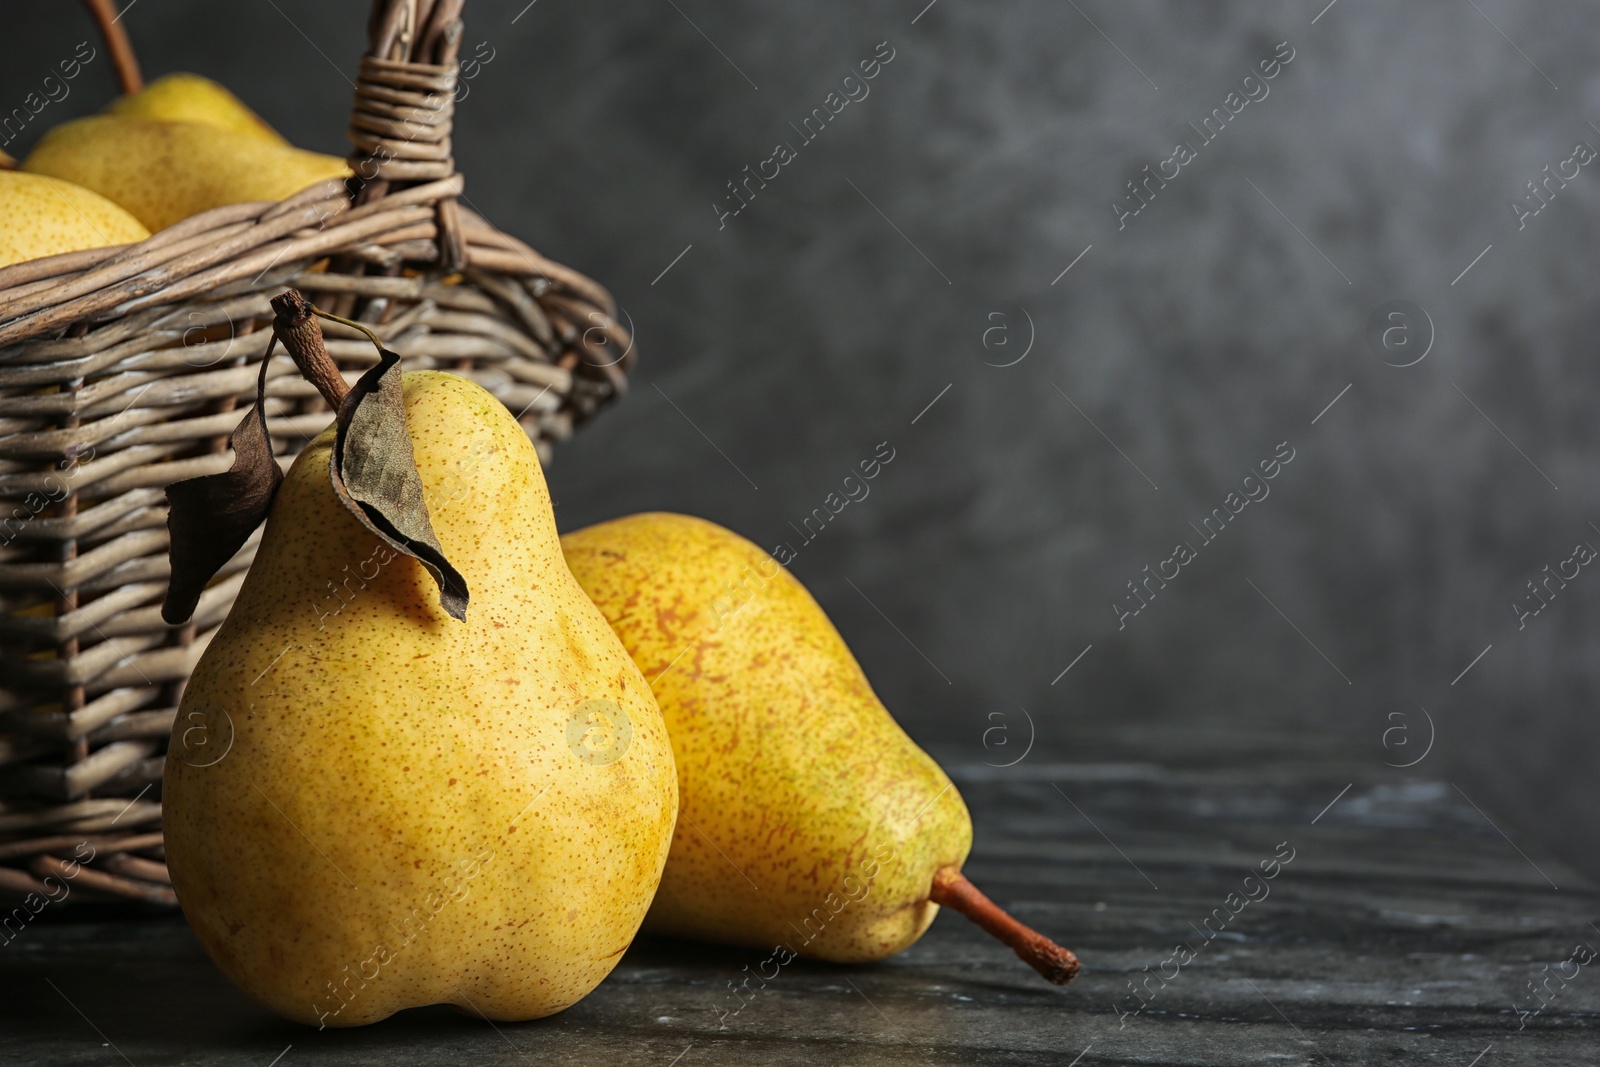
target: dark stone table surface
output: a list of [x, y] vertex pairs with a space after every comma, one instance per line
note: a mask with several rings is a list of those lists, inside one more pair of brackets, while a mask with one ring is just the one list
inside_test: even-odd
[[[943, 914], [917, 946], [886, 962], [854, 968], [794, 962], [719, 1030], [730, 982], [761, 953], [642, 937], [598, 990], [563, 1014], [533, 1023], [495, 1026], [441, 1007], [413, 1011], [361, 1030], [320, 1032], [280, 1021], [239, 994], [209, 963], [180, 918], [49, 912], [0, 951], [0, 1064], [72, 1065], [541, 1064], [669, 1065], [858, 1064], [1435, 1064], [1474, 1067], [1600, 1063], [1600, 965], [1585, 963], [1600, 945], [1600, 893], [1572, 871], [1513, 841], [1461, 789], [1418, 772], [1391, 770], [1320, 737], [1145, 728], [1076, 737], [1070, 763], [1034, 753], [1010, 768], [958, 763], [950, 769], [973, 811], [977, 840], [966, 872], [1016, 916], [1079, 950], [1085, 971], [1072, 986], [1051, 988], [960, 916]], [[1292, 850], [1270, 883], [1244, 879]]]

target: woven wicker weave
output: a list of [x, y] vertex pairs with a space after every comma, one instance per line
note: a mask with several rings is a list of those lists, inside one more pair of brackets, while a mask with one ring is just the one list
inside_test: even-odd
[[[239, 203], [191, 217], [135, 245], [76, 252], [0, 269], [0, 894], [50, 897], [44, 878], [71, 879], [71, 899], [127, 898], [174, 904], [161, 859], [159, 780], [183, 682], [230, 607], [256, 548], [255, 538], [221, 571], [188, 625], [169, 628], [158, 615], [168, 572], [164, 485], [230, 467], [227, 437], [250, 402], [272, 322], [268, 299], [291, 285], [325, 308], [370, 324], [410, 369], [441, 367], [473, 376], [516, 413], [541, 454], [624, 389], [634, 353], [607, 291], [580, 274], [551, 262], [456, 203], [464, 185], [450, 158], [461, 0], [376, 0], [351, 123], [353, 181], [315, 186], [281, 203]], [[285, 357], [268, 367], [268, 422], [283, 465], [332, 419], [326, 406]], [[329, 324], [327, 348], [350, 382], [377, 359], [372, 345], [353, 330]], [[137, 72], [114, 23], [107, 38], [126, 88], [137, 85]]]

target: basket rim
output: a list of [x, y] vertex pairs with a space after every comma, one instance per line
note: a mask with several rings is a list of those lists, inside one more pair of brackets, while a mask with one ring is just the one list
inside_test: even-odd
[[[275, 263], [334, 255], [357, 243], [381, 245], [398, 239], [430, 239], [437, 233], [436, 207], [460, 194], [465, 180], [459, 173], [355, 205], [341, 179], [319, 182], [282, 201], [259, 201], [221, 206], [183, 220], [135, 244], [62, 253], [0, 268], [0, 363], [19, 342], [34, 340], [80, 321], [100, 323], [155, 304], [172, 303], [250, 275]], [[580, 272], [544, 257], [519, 239], [497, 229], [471, 209], [460, 208], [466, 266], [543, 281], [553, 290], [573, 295], [613, 319], [616, 303], [607, 289]]]

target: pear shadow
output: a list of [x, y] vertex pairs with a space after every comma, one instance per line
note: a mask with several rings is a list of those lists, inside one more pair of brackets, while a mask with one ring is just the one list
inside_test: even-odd
[[[688, 984], [702, 979], [720, 990], [727, 981], [736, 981], [744, 977], [746, 967], [753, 969], [771, 956], [773, 949], [700, 941], [665, 935], [641, 935], [623, 956], [618, 969], [631, 968], [671, 971], [675, 981]], [[863, 963], [839, 963], [798, 956], [781, 967], [778, 977], [768, 979], [768, 985], [781, 986], [785, 976], [810, 980], [810, 984], [843, 984], [847, 979], [864, 978], [888, 979], [901, 983], [911, 980], [921, 982], [926, 976], [925, 972], [886, 960]]]
[[653, 968], [670, 967], [674, 969], [699, 966], [711, 972], [730, 966], [736, 971], [745, 964], [764, 957], [771, 950], [712, 942], [707, 942], [667, 935], [640, 933], [623, 954], [618, 965], [619, 969], [628, 966]]
[[[126, 903], [80, 903], [73, 907], [43, 912], [0, 951], [0, 1032], [9, 1042], [44, 1047], [85, 1029], [85, 1017], [123, 1048], [179, 1046], [257, 1058], [264, 1049], [315, 1044], [352, 1053], [397, 1052], [425, 1039], [437, 1048], [477, 1043], [488, 1029], [482, 1016], [448, 1003], [404, 1009], [384, 1020], [362, 1027], [323, 1029], [284, 1020], [246, 996], [209, 959], [180, 913]], [[605, 991], [608, 982], [629, 981], [627, 971], [671, 970], [675, 978], [715, 980], [735, 974], [755, 957], [755, 950], [641, 935], [622, 957], [615, 972], [589, 996]], [[491, 1024], [507, 1034], [546, 1035], [555, 1028], [607, 1026], [603, 996], [540, 1019]]]
[[[619, 960], [616, 970], [587, 997], [566, 1010], [541, 1019], [490, 1024], [470, 1010], [442, 1004], [407, 1009], [367, 1027], [321, 1029], [283, 1020], [239, 991], [211, 962], [181, 915], [126, 904], [84, 905], [41, 916], [0, 953], [0, 1028], [10, 1048], [45, 1048], [72, 1034], [92, 1035], [85, 1018], [140, 1062], [137, 1050], [185, 1048], [249, 1060], [292, 1044], [358, 1059], [387, 1058], [424, 1045], [444, 1055], [508, 1043], [521, 1053], [544, 1051], [581, 1033], [651, 1041], [684, 1034], [686, 1041], [715, 1029], [709, 1002], [704, 1017], [681, 1015], [674, 1025], [617, 1011], [643, 985], [666, 984], [697, 1006], [701, 995], [718, 993], [770, 954], [770, 950], [641, 934]], [[816, 996], [820, 987], [845, 989], [866, 979], [871, 990], [897, 985], [909, 991], [935, 979], [968, 991], [988, 983], [933, 977], [926, 968], [898, 963], [840, 964], [797, 958], [785, 965], [771, 987], [801, 996]], [[1024, 991], [1016, 985], [997, 982], [991, 992], [1013, 996]]]

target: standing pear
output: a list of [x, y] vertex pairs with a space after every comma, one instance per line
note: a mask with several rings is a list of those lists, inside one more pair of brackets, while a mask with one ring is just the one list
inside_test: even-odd
[[[637, 932], [663, 870], [677, 810], [676, 777], [664, 724], [647, 683], [563, 561], [540, 463], [525, 433], [497, 399], [464, 377], [419, 371], [393, 383], [408, 445], [357, 456], [360, 413], [319, 436], [300, 454], [272, 499], [263, 542], [231, 612], [198, 663], [182, 700], [165, 771], [166, 856], [178, 898], [200, 941], [221, 970], [251, 996], [290, 1019], [321, 1027], [368, 1024], [407, 1007], [444, 1003], [492, 1020], [527, 1020], [560, 1011], [586, 995], [617, 963]], [[358, 465], [383, 467], [377, 486], [391, 486], [410, 455], [426, 516], [459, 593], [447, 611], [435, 573], [357, 517], [336, 491], [354, 493]], [[337, 408], [342, 384], [329, 364], [318, 384]], [[253, 454], [241, 429], [234, 442], [242, 464]], [[345, 449], [342, 469], [330, 467], [335, 448]]]

